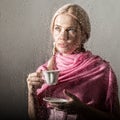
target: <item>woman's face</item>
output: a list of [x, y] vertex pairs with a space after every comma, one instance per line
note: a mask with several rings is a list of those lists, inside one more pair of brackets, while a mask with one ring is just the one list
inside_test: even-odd
[[74, 18], [69, 15], [65, 14], [60, 14], [62, 15], [58, 15], [55, 20], [54, 25], [53, 33], [53, 37], [55, 41], [55, 44], [56, 48], [60, 53], [65, 54], [72, 54], [79, 46], [80, 48], [81, 42], [81, 32], [80, 27], [78, 23]]

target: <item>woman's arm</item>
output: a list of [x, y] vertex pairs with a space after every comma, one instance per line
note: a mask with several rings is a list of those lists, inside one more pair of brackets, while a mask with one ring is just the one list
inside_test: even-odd
[[34, 96], [32, 94], [28, 93], [28, 113], [30, 120], [36, 120], [36, 116], [35, 103], [34, 105], [35, 101]]
[[28, 113], [30, 120], [36, 120], [37, 118], [37, 114], [36, 116], [37, 110], [38, 105], [39, 107], [39, 102], [35, 94], [37, 88], [40, 88], [44, 82], [41, 78], [41, 74], [39, 73], [35, 73], [37, 72], [29, 74], [27, 79], [28, 93]]

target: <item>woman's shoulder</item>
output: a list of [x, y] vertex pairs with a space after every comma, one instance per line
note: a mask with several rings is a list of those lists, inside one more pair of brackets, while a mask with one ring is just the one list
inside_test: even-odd
[[93, 53], [93, 52], [88, 50], [88, 51], [85, 52], [85, 54], [88, 54], [90, 58], [92, 58], [97, 59], [95, 58], [102, 60], [104, 62], [109, 63], [109, 61], [105, 59], [101, 56], [97, 54]]
[[90, 51], [86, 51], [85, 54], [87, 54], [87, 58], [92, 61], [94, 61], [94, 62], [103, 64], [108, 67], [111, 67], [110, 62], [99, 55], [94, 53]]

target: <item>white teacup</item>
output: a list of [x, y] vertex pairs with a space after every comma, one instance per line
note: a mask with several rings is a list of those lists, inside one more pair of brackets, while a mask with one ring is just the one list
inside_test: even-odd
[[48, 85], [53, 85], [57, 84], [58, 80], [59, 72], [59, 70], [47, 70], [43, 71], [43, 73], [45, 80]]

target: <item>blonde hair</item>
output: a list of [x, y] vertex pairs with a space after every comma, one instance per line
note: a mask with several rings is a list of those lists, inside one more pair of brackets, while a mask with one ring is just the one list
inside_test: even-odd
[[84, 38], [82, 42], [84, 43], [89, 39], [90, 35], [91, 27], [88, 15], [84, 9], [80, 6], [76, 4], [70, 4], [72, 3], [68, 4], [67, 4], [58, 9], [55, 13], [52, 19], [51, 24], [51, 34], [53, 32], [54, 28], [54, 23], [57, 16], [61, 14], [65, 14], [64, 13], [69, 15], [73, 17], [73, 18], [77, 20], [81, 28], [81, 31], [86, 35], [85, 40]]

